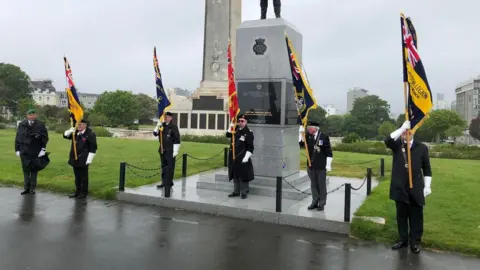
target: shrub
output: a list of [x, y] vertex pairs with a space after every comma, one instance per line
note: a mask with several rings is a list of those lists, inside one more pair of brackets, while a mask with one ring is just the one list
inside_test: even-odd
[[91, 128], [98, 138], [99, 137], [112, 137], [113, 134], [109, 132], [106, 128], [102, 127], [91, 127]]
[[71, 125], [65, 124], [57, 124], [54, 129], [56, 133], [62, 134], [71, 127], [69, 126]]
[[127, 128], [127, 130], [139, 130], [139, 125], [131, 124], [133, 125], [129, 125]]
[[223, 144], [229, 144], [230, 142], [230, 140], [224, 136], [216, 136], [206, 135], [202, 136], [190, 135], [182, 135], [181, 138], [182, 141], [198, 142], [203, 143]]
[[361, 153], [376, 154], [384, 155], [387, 154], [391, 154], [391, 150], [387, 148], [383, 142], [373, 141], [357, 141], [359, 142], [351, 143], [343, 143], [343, 142], [334, 146], [333, 149], [338, 151], [349, 152]]
[[358, 134], [354, 133], [351, 133], [349, 134], [342, 139], [342, 143], [353, 143], [361, 140], [360, 136]]
[[6, 124], [4, 123], [0, 123], [0, 129], [6, 129]]

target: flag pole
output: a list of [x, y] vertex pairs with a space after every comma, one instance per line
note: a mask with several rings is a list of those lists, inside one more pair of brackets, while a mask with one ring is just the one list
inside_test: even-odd
[[[74, 156], [75, 160], [78, 160], [78, 158], [76, 146], [76, 141], [75, 132], [77, 127], [77, 123], [73, 124], [73, 118], [71, 114], [70, 116], [71, 126], [75, 128], [75, 130], [72, 134], [72, 139], [74, 152]], [[70, 96], [72, 96], [70, 87], [68, 82], [68, 78], [66, 77], [65, 76], [67, 88], [67, 99], [69, 96], [68, 92], [70, 92]], [[67, 69], [67, 65], [66, 67], [67, 62], [66, 60], [66, 56], [64, 53], [64, 65], [66, 71]], [[70, 113], [70, 108], [68, 108], [69, 110]], [[69, 99], [68, 102], [70, 102]]]
[[[411, 160], [411, 148], [410, 150], [411, 145], [410, 142], [411, 138], [410, 133], [411, 129], [407, 129], [407, 167], [409, 179], [409, 186], [411, 190], [413, 187], [412, 177]], [[404, 88], [405, 110], [405, 117], [406, 121], [409, 121], [408, 100], [407, 84], [408, 78], [408, 74], [403, 75], [404, 79]], [[405, 50], [404, 46], [403, 29], [402, 30], [402, 53], [403, 73], [407, 72], [407, 69], [406, 64], [407, 66]], [[408, 27], [407, 26], [403, 12], [402, 14], [401, 12], [401, 16], [403, 23], [404, 27]], [[407, 81], [405, 81], [405, 80], [406, 75], [407, 77]]]
[[236, 117], [234, 117], [234, 124], [232, 133], [232, 137], [231, 141], [232, 145], [232, 155], [234, 161], [235, 159], [235, 138], [236, 122]]
[[[311, 161], [309, 153], [308, 146], [306, 138], [306, 136], [305, 132], [303, 132], [303, 136], [305, 147], [306, 152], [307, 156], [308, 166], [311, 167]], [[304, 128], [305, 130], [305, 125]]]

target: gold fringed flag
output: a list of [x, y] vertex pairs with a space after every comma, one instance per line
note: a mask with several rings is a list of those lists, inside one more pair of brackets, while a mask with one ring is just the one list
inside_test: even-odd
[[237, 121], [237, 117], [240, 111], [237, 94], [235, 82], [235, 78], [231, 52], [231, 44], [229, 40], [227, 52], [228, 64], [228, 95], [229, 93], [228, 101], [230, 121], [233, 125], [232, 129], [230, 130], [233, 134], [232, 139], [232, 156], [235, 160], [235, 132]]
[[68, 88], [66, 88], [66, 92], [68, 99], [68, 110], [70, 114], [71, 123], [72, 127], [76, 127], [77, 123], [82, 120], [84, 113], [80, 103], [75, 85], [72, 77], [72, 73], [69, 62], [65, 56], [64, 61], [65, 67], [66, 77]]
[[[306, 127], [308, 119], [308, 112], [312, 109], [317, 108], [317, 104], [312, 91], [302, 71], [301, 66], [298, 62], [296, 56], [293, 46], [286, 34], [285, 35], [286, 42], [288, 53], [290, 63], [292, 76], [292, 81], [294, 88], [294, 93], [299, 117], [304, 128]], [[308, 166], [311, 166], [310, 156], [308, 152], [308, 146], [304, 135], [305, 148], [307, 153]]]
[[418, 52], [417, 34], [410, 18], [406, 18], [402, 13], [401, 18], [402, 40], [403, 68], [403, 76], [406, 87], [406, 117], [411, 123], [412, 134], [421, 126], [423, 122], [428, 116], [433, 106], [432, 95], [425, 71], [422, 61]]

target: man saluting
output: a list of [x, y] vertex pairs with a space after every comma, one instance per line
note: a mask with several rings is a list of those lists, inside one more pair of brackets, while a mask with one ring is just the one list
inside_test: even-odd
[[27, 113], [27, 118], [19, 123], [15, 140], [15, 147], [16, 155], [20, 157], [24, 176], [24, 191], [20, 194], [24, 195], [29, 193], [34, 195], [36, 187], [38, 171], [34, 164], [37, 158], [46, 156], [46, 146], [49, 139], [48, 136], [48, 132], [44, 124], [40, 121], [36, 119], [37, 115], [34, 109], [30, 109]]
[[[307, 159], [307, 172], [311, 182], [312, 202], [310, 206], [308, 206], [308, 211], [317, 208], [318, 211], [323, 211], [326, 204], [327, 197], [326, 182], [326, 176], [327, 172], [331, 171], [331, 165], [333, 160], [333, 156], [329, 136], [321, 132], [320, 132], [318, 123], [311, 121], [307, 125], [307, 129], [306, 140], [311, 164], [309, 167]], [[299, 141], [301, 146], [305, 145], [303, 134], [304, 131], [302, 125], [299, 130]]]
[[235, 131], [235, 137], [232, 138], [232, 134], [230, 129], [233, 125], [227, 130], [226, 137], [232, 139], [235, 147], [235, 161], [233, 157], [232, 145], [230, 143], [228, 168], [229, 174], [229, 180], [234, 180], [234, 189], [233, 193], [229, 194], [228, 197], [234, 197], [241, 196], [242, 200], [246, 198], [249, 191], [249, 182], [254, 179], [254, 171], [252, 162], [250, 158], [253, 153], [254, 147], [254, 136], [252, 131], [247, 126], [247, 120], [243, 114], [238, 116], [238, 124]]
[[[406, 121], [400, 128], [390, 134], [390, 135], [385, 141], [386, 146], [392, 150], [393, 157], [392, 170], [392, 177], [390, 187], [390, 199], [396, 201], [397, 222], [400, 241], [393, 245], [392, 249], [396, 250], [408, 246], [409, 240], [412, 253], [418, 253], [420, 250], [419, 246], [423, 232], [423, 208], [425, 204], [425, 197], [431, 193], [431, 185], [432, 175], [428, 150], [426, 145], [413, 138], [410, 132], [410, 122]], [[409, 181], [407, 149], [407, 133], [410, 133], [411, 137], [410, 145], [412, 178], [413, 188], [409, 188]], [[410, 233], [408, 231], [410, 225]]]
[[[161, 175], [162, 183], [156, 187], [158, 188], [162, 188], [166, 185], [170, 187], [173, 186], [173, 180], [175, 168], [175, 158], [178, 154], [180, 146], [180, 135], [178, 127], [172, 121], [174, 115], [170, 112], [165, 112], [165, 122], [163, 123], [159, 123], [154, 130], [152, 134], [156, 137], [159, 137], [160, 146], [158, 151], [160, 155], [162, 171]], [[159, 133], [160, 125], [161, 124], [163, 129], [161, 133], [160, 131]], [[158, 135], [162, 134], [161, 137]]]
[[[88, 189], [89, 179], [88, 170], [89, 166], [92, 162], [97, 150], [97, 142], [95, 133], [87, 126], [87, 122], [85, 120], [81, 120], [78, 124], [77, 130], [73, 127], [66, 131], [65, 131], [63, 136], [65, 139], [72, 140], [68, 164], [73, 167], [75, 178], [75, 193], [69, 196], [71, 198], [86, 198], [88, 194]], [[75, 159], [75, 153], [73, 137], [73, 133], [75, 133], [75, 138], [77, 159]]]

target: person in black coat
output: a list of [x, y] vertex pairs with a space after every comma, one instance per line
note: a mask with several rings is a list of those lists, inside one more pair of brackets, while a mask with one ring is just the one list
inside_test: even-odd
[[[65, 139], [72, 140], [68, 164], [73, 167], [75, 178], [75, 192], [68, 197], [72, 198], [86, 198], [88, 194], [89, 175], [88, 173], [89, 165], [92, 163], [97, 151], [97, 142], [95, 133], [89, 128], [85, 120], [81, 120], [78, 124], [76, 131], [73, 127], [64, 132], [63, 136]], [[73, 133], [75, 133], [76, 150], [77, 154], [77, 159], [75, 159], [75, 155], [73, 137]]]
[[167, 186], [172, 187], [175, 168], [175, 158], [178, 154], [180, 146], [180, 135], [179, 130], [177, 125], [172, 122], [173, 118], [173, 114], [170, 112], [165, 112], [165, 123], [160, 123], [162, 126], [162, 137], [159, 136], [160, 132], [159, 131], [160, 127], [161, 126], [157, 125], [153, 132], [154, 137], [159, 137], [160, 146], [158, 151], [160, 155], [162, 171], [161, 175], [162, 183], [156, 187], [158, 188], [162, 188], [167, 184]]
[[40, 121], [36, 119], [37, 117], [35, 110], [32, 109], [27, 112], [27, 118], [19, 123], [17, 130], [15, 141], [15, 149], [16, 155], [20, 157], [24, 176], [24, 191], [20, 194], [24, 195], [29, 193], [34, 195], [37, 183], [38, 168], [35, 167], [35, 163], [37, 159], [46, 156], [46, 146], [48, 142], [48, 132], [44, 124]]
[[233, 178], [234, 184], [234, 191], [227, 197], [234, 197], [241, 196], [242, 200], [246, 198], [249, 191], [249, 182], [254, 179], [254, 172], [251, 157], [254, 150], [254, 134], [247, 126], [247, 121], [244, 115], [238, 115], [238, 123], [235, 129], [235, 137], [232, 139], [232, 131], [233, 125], [232, 123], [226, 133], [226, 137], [234, 140], [235, 150], [235, 161], [233, 158], [232, 144], [230, 144], [228, 164], [229, 178], [230, 182]]
[[[326, 179], [327, 172], [331, 171], [331, 165], [333, 160], [333, 156], [329, 136], [324, 133], [320, 132], [318, 123], [311, 121], [307, 125], [308, 133], [305, 134], [308, 149], [308, 153], [310, 157], [311, 166], [308, 165], [308, 158], [307, 161], [307, 172], [311, 182], [312, 202], [308, 209], [311, 210], [317, 208], [318, 211], [323, 211], [327, 200]], [[305, 146], [303, 135], [304, 131], [302, 125], [299, 129], [299, 140], [300, 146]]]
[[[425, 197], [431, 194], [431, 186], [432, 174], [429, 156], [428, 147], [424, 144], [412, 137], [410, 144], [412, 177], [413, 189], [409, 188], [408, 160], [406, 146], [407, 132], [410, 132], [410, 122], [406, 121], [400, 128], [390, 134], [390, 135], [385, 141], [386, 146], [392, 150], [393, 159], [392, 166], [392, 177], [390, 187], [390, 199], [396, 201], [397, 222], [400, 239], [397, 243], [392, 246], [393, 249], [399, 249], [408, 246], [409, 241], [412, 252], [417, 253], [420, 251], [419, 245], [420, 245], [423, 232], [423, 210], [425, 203]], [[408, 230], [410, 226], [410, 234]]]

